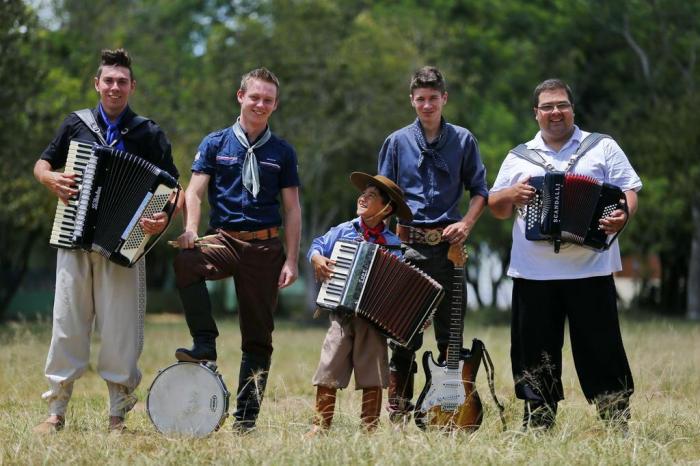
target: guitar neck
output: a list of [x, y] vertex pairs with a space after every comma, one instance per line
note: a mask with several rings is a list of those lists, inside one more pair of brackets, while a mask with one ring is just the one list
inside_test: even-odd
[[448, 255], [448, 259], [454, 264], [452, 283], [450, 322], [450, 332], [446, 363], [449, 370], [458, 370], [462, 343], [462, 334], [463, 328], [462, 315], [463, 305], [464, 265], [466, 260], [466, 256], [462, 245], [451, 245]]

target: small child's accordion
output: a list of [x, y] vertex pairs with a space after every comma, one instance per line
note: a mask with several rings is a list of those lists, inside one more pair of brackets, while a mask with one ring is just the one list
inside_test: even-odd
[[332, 277], [322, 284], [316, 303], [319, 307], [335, 311], [353, 313], [369, 321], [390, 338], [405, 346], [419, 333], [423, 330], [425, 324], [433, 315], [444, 294], [442, 286], [436, 281], [419, 269], [404, 262], [394, 255], [374, 243], [340, 240], [335, 243], [331, 256], [335, 263]]
[[560, 242], [568, 242], [588, 247], [598, 251], [607, 250], [616, 238], [617, 234], [609, 236], [599, 226], [599, 221], [617, 209], [627, 210], [624, 194], [621, 189], [613, 185], [601, 182], [591, 177], [578, 174], [553, 171], [538, 177], [532, 177], [528, 183], [536, 189], [535, 198], [525, 207], [526, 239], [533, 241], [553, 241], [555, 253], [559, 251]]
[[[91, 143], [73, 140], [70, 144], [64, 172], [75, 172], [79, 193], [71, 198], [66, 206], [59, 198], [49, 244], [54, 247], [95, 251], [121, 266], [131, 267], [151, 248], [160, 235], [149, 242], [151, 237], [145, 233], [139, 223], [140, 219], [164, 210], [171, 196], [179, 190], [177, 182], [171, 175], [143, 158], [114, 148]], [[171, 203], [169, 217], [174, 207]]]

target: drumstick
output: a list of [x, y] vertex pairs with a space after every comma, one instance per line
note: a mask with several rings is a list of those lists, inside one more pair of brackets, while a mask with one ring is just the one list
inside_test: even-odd
[[[195, 246], [202, 247], [207, 247], [216, 249], [217, 248], [226, 248], [226, 246], [217, 244], [210, 244], [202, 241], [204, 240], [212, 238], [217, 235], [209, 235], [196, 239], [194, 242]], [[171, 247], [179, 248], [178, 242], [175, 240], [171, 240], [167, 242]]]

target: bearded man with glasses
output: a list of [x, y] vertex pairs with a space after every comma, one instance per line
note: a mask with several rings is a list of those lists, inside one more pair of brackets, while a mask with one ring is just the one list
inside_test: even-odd
[[[629, 399], [634, 389], [633, 380], [621, 337], [613, 273], [622, 269], [618, 242], [613, 242], [609, 249], [597, 251], [572, 243], [564, 243], [557, 253], [548, 242], [526, 240], [524, 219], [516, 215], [508, 276], [513, 278], [511, 346], [511, 357], [516, 396], [525, 401], [523, 428], [549, 428], [554, 425], [558, 402], [563, 399], [562, 372], [562, 352], [565, 322], [568, 318], [572, 352], [577, 373], [585, 396], [589, 403], [595, 403], [600, 418], [626, 430], [629, 417]], [[582, 156], [576, 152], [590, 133], [580, 130], [574, 123], [574, 107], [571, 89], [562, 80], [550, 79], [538, 85], [533, 94], [533, 113], [541, 130], [525, 145], [528, 150], [541, 156], [542, 166], [517, 155], [515, 148], [505, 157], [489, 196], [489, 206], [494, 216], [501, 219], [510, 218], [515, 210], [529, 203], [535, 194], [535, 188], [528, 183], [530, 177], [543, 175], [546, 168], [562, 171], [570, 170], [618, 186], [624, 193], [628, 210], [618, 209], [601, 219], [599, 227], [609, 235], [618, 233], [637, 209], [637, 192], [643, 184], [623, 151], [612, 138], [603, 137]]]

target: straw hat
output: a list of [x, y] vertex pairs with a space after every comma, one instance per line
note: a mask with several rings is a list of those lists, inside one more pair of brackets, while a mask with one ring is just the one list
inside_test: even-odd
[[390, 199], [394, 202], [396, 207], [394, 213], [401, 219], [407, 221], [411, 221], [413, 217], [410, 209], [405, 201], [403, 191], [390, 179], [381, 175], [377, 175], [373, 176], [362, 172], [353, 172], [350, 176], [350, 180], [353, 185], [361, 191], [365, 190], [370, 183], [388, 195]]

